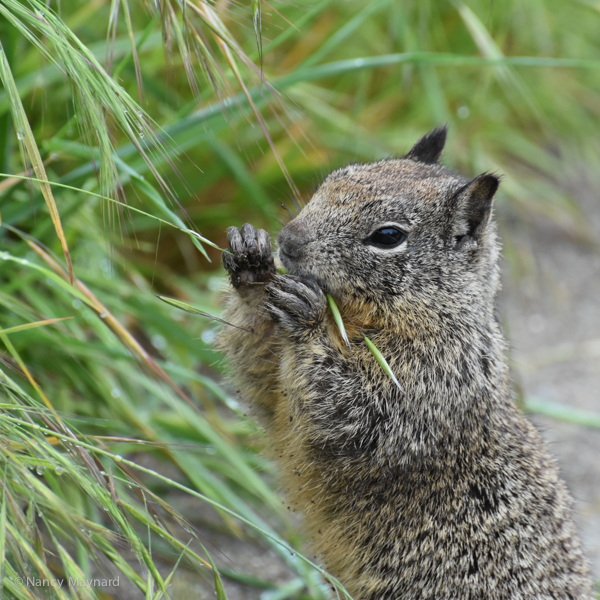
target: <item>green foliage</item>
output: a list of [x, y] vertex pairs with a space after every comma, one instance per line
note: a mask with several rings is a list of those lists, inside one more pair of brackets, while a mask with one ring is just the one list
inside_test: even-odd
[[[0, 597], [41, 598], [42, 588], [17, 586], [18, 576], [91, 578], [108, 569], [134, 584], [146, 598], [177, 597], [170, 587], [182, 570], [196, 570], [222, 598], [232, 579], [263, 590], [266, 598], [326, 598], [323, 573], [294, 550], [300, 543], [277, 496], [271, 467], [260, 455], [261, 437], [221, 382], [221, 367], [211, 345], [216, 325], [193, 312], [218, 314], [220, 248], [226, 244], [225, 229], [249, 221], [272, 230], [286, 214], [279, 205], [304, 201], [322, 174], [343, 163], [403, 154], [421, 134], [446, 121], [451, 127], [446, 163], [467, 173], [494, 170], [507, 174], [500, 204], [506, 221], [543, 213], [571, 233], [584, 229], [576, 206], [555, 181], [564, 155], [571, 161], [598, 161], [600, 69], [599, 11], [595, 2], [469, 2], [321, 0], [272, 6], [266, 2], [218, 3], [189, 0], [155, 2], [62, 0], [48, 5], [42, 0], [0, 0], [1, 77], [0, 111], [0, 210], [2, 218], [0, 258], [0, 449], [2, 480], [0, 519]], [[288, 582], [270, 582], [246, 573], [244, 564], [219, 563], [218, 553], [205, 539], [208, 506], [214, 508], [219, 531], [268, 546], [289, 571]], [[52, 591], [59, 597], [101, 598], [102, 591], [80, 587]], [[74, 283], [69, 282], [69, 269], [54, 253], [72, 260]], [[156, 295], [179, 299], [163, 303]]]

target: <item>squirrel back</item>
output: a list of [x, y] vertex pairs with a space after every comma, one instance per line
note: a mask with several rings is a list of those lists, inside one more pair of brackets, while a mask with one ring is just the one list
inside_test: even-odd
[[[279, 258], [289, 275], [277, 275], [268, 261], [270, 247], [267, 235], [248, 226], [229, 231], [231, 255], [224, 260], [236, 290], [230, 297], [226, 319], [252, 333], [232, 328], [222, 333], [220, 343], [233, 365], [243, 394], [258, 408], [277, 458], [290, 505], [303, 513], [315, 550], [356, 599], [428, 598], [434, 600], [464, 598], [591, 599], [591, 583], [571, 518], [571, 499], [538, 433], [516, 408], [511, 395], [504, 354], [506, 345], [493, 311], [499, 283], [498, 259], [500, 251], [491, 206], [500, 180], [491, 173], [467, 181], [438, 164], [447, 131], [439, 128], [418, 142], [404, 158], [342, 168], [328, 176], [305, 208], [278, 234]], [[325, 293], [330, 293], [341, 310], [348, 338], [345, 342], [328, 309]], [[379, 349], [397, 379], [386, 374], [364, 342], [365, 335]]]

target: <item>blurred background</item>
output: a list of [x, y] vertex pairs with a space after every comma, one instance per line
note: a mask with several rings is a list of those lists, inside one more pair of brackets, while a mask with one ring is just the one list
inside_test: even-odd
[[[0, 598], [139, 598], [322, 599], [344, 593], [306, 553], [301, 525], [279, 494], [274, 469], [261, 452], [263, 440], [235, 391], [222, 380], [223, 364], [212, 347], [225, 279], [220, 260], [227, 227], [250, 222], [275, 234], [332, 168], [404, 154], [419, 137], [442, 123], [450, 127], [443, 163], [467, 177], [489, 170], [503, 175], [495, 209], [504, 245], [503, 284], [498, 311], [508, 337], [516, 400], [541, 429], [575, 498], [576, 518], [596, 580], [600, 577], [600, 169], [600, 1], [592, 0], [483, 1], [288, 0], [92, 0], [0, 0], [0, 218], [0, 485]], [[106, 579], [89, 588], [19, 586], [16, 579], [24, 577]]]

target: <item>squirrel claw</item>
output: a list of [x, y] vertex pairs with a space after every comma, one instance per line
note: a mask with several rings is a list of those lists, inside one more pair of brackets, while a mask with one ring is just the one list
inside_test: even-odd
[[229, 274], [232, 285], [242, 293], [254, 286], [265, 284], [273, 277], [276, 271], [272, 254], [270, 238], [267, 232], [261, 229], [257, 230], [250, 224], [245, 224], [240, 230], [236, 227], [230, 227], [227, 232], [229, 247], [223, 254], [222, 258], [224, 267]]
[[326, 307], [326, 296], [314, 282], [287, 275], [274, 277], [266, 288], [267, 296], [266, 308], [274, 322], [290, 334], [303, 334], [314, 331], [323, 321]]

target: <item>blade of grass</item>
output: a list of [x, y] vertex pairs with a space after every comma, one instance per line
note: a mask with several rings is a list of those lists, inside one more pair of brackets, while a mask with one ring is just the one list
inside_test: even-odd
[[525, 399], [524, 407], [526, 411], [551, 417], [564, 422], [596, 428], [600, 428], [600, 414], [567, 406], [562, 404], [549, 401], [534, 397], [530, 397]]
[[6, 464], [3, 474], [2, 497], [2, 502], [0, 508], [0, 598], [3, 597], [4, 580], [6, 568], [5, 566], [6, 558], [6, 498], [7, 476], [7, 466]]
[[370, 2], [357, 14], [336, 31], [333, 35], [327, 37], [325, 41], [321, 47], [313, 53], [302, 64], [299, 68], [305, 68], [317, 64], [326, 56], [338, 46], [347, 40], [366, 20], [372, 18], [381, 9], [389, 5], [392, 0], [378, 0]]
[[134, 35], [128, 0], [123, 0], [123, 7], [127, 29], [131, 45], [138, 90], [139, 105], [141, 105], [143, 100], [143, 82], [141, 69], [137, 50], [136, 41]]
[[73, 317], [64, 317], [66, 318], [49, 319], [45, 320], [21, 325], [1, 330], [0, 329], [0, 333], [5, 335], [10, 333], [14, 333], [31, 329], [55, 323], [62, 321], [73, 319]]
[[340, 312], [332, 296], [328, 292], [327, 297], [328, 303], [336, 324], [349, 351], [351, 347]]
[[32, 376], [24, 362], [7, 335], [0, 331], [0, 338], [13, 358], [17, 363], [24, 374], [32, 386], [36, 391], [46, 406], [52, 410], [54, 410], [53, 406], [47, 397]]
[[[119, 206], [127, 210], [155, 220], [159, 223], [164, 224], [179, 230], [187, 234], [192, 238], [217, 250], [223, 251], [223, 249], [198, 233], [186, 227], [180, 219], [173, 213], [169, 210], [161, 199], [159, 203], [162, 209], [182, 224], [178, 225], [147, 212], [141, 210], [111, 197], [107, 196], [84, 189], [57, 182], [48, 181], [49, 185], [73, 191], [102, 199]], [[32, 177], [0, 173], [0, 177], [13, 178], [19, 180], [28, 180], [36, 182], [43, 181]]]
[[[298, 19], [283, 32], [274, 39], [266, 44], [263, 49], [265, 55], [272, 52], [289, 39], [296, 34], [301, 35], [303, 27], [312, 20], [315, 16], [319, 14], [327, 7], [331, 4], [333, 0], [323, 0], [312, 8]], [[250, 55], [250, 60], [254, 62], [260, 56], [256, 55]]]
[[211, 565], [213, 573], [214, 580], [215, 590], [217, 596], [217, 600], [227, 600], [227, 598], [220, 574], [209, 552], [208, 553], [203, 545], [202, 547]]
[[[481, 53], [483, 55], [494, 60], [500, 60], [505, 57], [491, 35], [481, 21], [473, 11], [462, 2], [456, 0], [452, 0], [456, 7], [463, 21], [471, 34], [474, 41]], [[516, 74], [510, 69], [509, 65], [502, 65], [495, 68], [496, 73], [505, 86], [515, 90], [520, 98], [514, 102], [524, 102], [535, 116], [540, 120], [545, 117], [541, 112], [539, 105], [536, 101], [534, 96], [526, 87]]]
[[371, 70], [405, 63], [412, 64], [427, 64], [432, 66], [459, 67], [493, 67], [506, 65], [524, 68], [575, 69], [585, 69], [596, 70], [600, 69], [600, 60], [594, 59], [577, 59], [523, 56], [501, 57], [495, 58], [432, 52], [408, 52], [336, 61], [300, 70], [272, 81], [272, 85], [277, 89], [281, 90], [301, 82], [319, 80], [348, 73], [357, 72], [361, 70]]
[[156, 297], [167, 304], [189, 313], [198, 315], [221, 323], [230, 326], [252, 333], [251, 331], [228, 322], [214, 315], [195, 308], [190, 305], [176, 299], [158, 295]]
[[256, 38], [256, 42], [260, 63], [261, 76], [264, 80], [263, 65], [263, 51], [262, 28], [262, 13], [261, 0], [251, 0], [252, 16], [253, 24]]
[[389, 376], [401, 392], [405, 394], [404, 390], [391, 369], [385, 358], [373, 343], [368, 337], [364, 336], [364, 339], [367, 346], [384, 372]]
[[[273, 542], [291, 555], [288, 559], [296, 557], [317, 571], [339, 591], [347, 600], [353, 600], [338, 580], [316, 564], [298, 552], [288, 544], [266, 528], [260, 527], [254, 522], [198, 492], [154, 470], [134, 462], [91, 444], [84, 440], [77, 440], [81, 447], [90, 452], [113, 459], [119, 465], [123, 465], [150, 476], [192, 496], [197, 498], [233, 517]], [[38, 431], [46, 435], [52, 435], [70, 442], [71, 438], [39, 426]], [[32, 426], [28, 423], [22, 423], [23, 426]]]
[[[86, 304], [93, 308], [97, 314], [130, 351], [142, 361], [157, 377], [163, 381], [180, 397], [197, 412], [198, 408], [192, 401], [171, 379], [149, 354], [126, 329], [80, 280], [74, 280], [74, 286], [86, 300]], [[64, 277], [64, 273], [60, 265], [38, 245], [28, 239], [28, 245], [60, 276]]]
[[65, 257], [69, 279], [72, 285], [74, 277], [70, 254], [57, 207], [48, 179], [43, 162], [12, 75], [4, 50], [0, 43], [0, 76], [4, 84], [11, 106], [11, 111], [19, 141], [23, 146], [26, 154], [40, 182], [40, 187], [45, 200]]

